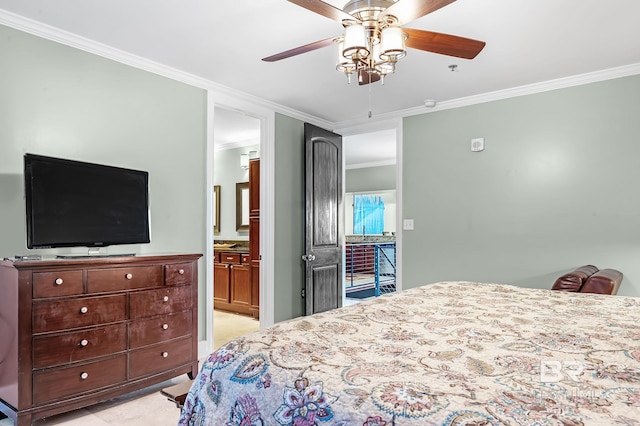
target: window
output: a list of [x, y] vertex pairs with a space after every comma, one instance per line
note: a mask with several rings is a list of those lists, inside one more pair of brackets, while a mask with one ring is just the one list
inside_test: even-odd
[[357, 235], [374, 234], [382, 234], [384, 227], [384, 201], [382, 196], [378, 195], [358, 194], [354, 194], [353, 217], [353, 234]]

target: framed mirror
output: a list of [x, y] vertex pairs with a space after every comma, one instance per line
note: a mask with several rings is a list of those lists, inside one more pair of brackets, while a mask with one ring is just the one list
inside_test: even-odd
[[240, 182], [236, 184], [236, 230], [240, 232], [241, 231], [249, 231], [249, 182]]
[[213, 219], [214, 235], [218, 235], [220, 232], [220, 193], [221, 189], [220, 185], [214, 185], [213, 203], [213, 207], [214, 217]]

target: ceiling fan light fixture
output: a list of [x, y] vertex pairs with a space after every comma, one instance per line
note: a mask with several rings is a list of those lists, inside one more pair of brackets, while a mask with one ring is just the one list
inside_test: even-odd
[[380, 54], [381, 48], [380, 44], [377, 44], [372, 47], [373, 48], [373, 52], [372, 56], [374, 68], [376, 72], [383, 76], [395, 72], [395, 61], [391, 61], [382, 59]]
[[354, 62], [349, 58], [345, 57], [342, 52], [344, 51], [344, 42], [339, 40], [338, 45], [336, 64], [336, 69], [341, 72], [348, 73], [355, 71], [356, 66]]
[[383, 76], [390, 74], [395, 73], [395, 63], [393, 62], [385, 62], [375, 67], [380, 75]]
[[407, 37], [400, 27], [387, 27], [381, 30], [380, 57], [385, 60], [396, 60], [405, 56], [406, 56], [406, 50], [405, 41]]
[[382, 63], [383, 61], [380, 56], [380, 44], [378, 43], [372, 45], [372, 49], [371, 58], [373, 63], [376, 64]]
[[[338, 47], [336, 69], [346, 75], [348, 83], [351, 83], [351, 74], [358, 73], [358, 84], [369, 84], [380, 80], [384, 83], [384, 77], [395, 72], [397, 60], [406, 54], [404, 42], [406, 36], [400, 28], [390, 27], [381, 30], [379, 26], [384, 24], [378, 22], [378, 26], [368, 28], [364, 25], [356, 24], [346, 26], [344, 35], [336, 40]], [[383, 31], [390, 28], [399, 31]], [[386, 48], [386, 55], [381, 54]], [[387, 41], [383, 42], [385, 36]]]
[[273, 62], [325, 47], [335, 42], [339, 45], [336, 66], [337, 70], [345, 74], [349, 83], [352, 75], [356, 75], [359, 84], [369, 84], [380, 80], [384, 81], [385, 76], [395, 72], [397, 62], [406, 55], [406, 47], [429, 52], [466, 59], [473, 59], [482, 51], [486, 43], [482, 41], [441, 33], [404, 27], [405, 24], [440, 9], [457, 0], [351, 0], [341, 9], [323, 0], [289, 0], [289, 1], [318, 14], [341, 23], [344, 28], [343, 35], [313, 42], [262, 59], [267, 62]]
[[350, 85], [351, 81], [351, 75], [357, 70], [357, 66], [351, 59], [344, 57], [343, 53], [344, 47], [343, 41], [339, 39], [338, 44], [336, 66], [336, 70], [345, 74], [347, 78], [347, 81]]
[[360, 59], [367, 58], [370, 53], [369, 46], [367, 40], [367, 33], [365, 27], [359, 24], [345, 26], [342, 55], [347, 58], [349, 58], [354, 62]]

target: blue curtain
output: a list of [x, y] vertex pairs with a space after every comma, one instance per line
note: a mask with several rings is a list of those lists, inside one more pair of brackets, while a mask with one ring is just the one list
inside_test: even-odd
[[353, 233], [356, 235], [373, 234], [382, 234], [384, 227], [384, 202], [382, 196], [376, 195], [354, 194], [354, 229]]

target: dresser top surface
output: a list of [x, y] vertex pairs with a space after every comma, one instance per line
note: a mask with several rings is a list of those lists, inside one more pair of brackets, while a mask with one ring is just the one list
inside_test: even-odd
[[20, 260], [6, 259], [0, 262], [0, 267], [7, 267], [19, 269], [64, 268], [71, 267], [75, 268], [90, 267], [109, 267], [143, 265], [163, 263], [190, 262], [195, 261], [202, 257], [202, 254], [186, 253], [174, 253], [172, 254], [144, 254], [124, 256], [87, 256], [68, 258], [57, 258], [54, 256], [44, 256], [39, 260]]

